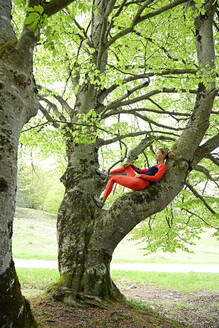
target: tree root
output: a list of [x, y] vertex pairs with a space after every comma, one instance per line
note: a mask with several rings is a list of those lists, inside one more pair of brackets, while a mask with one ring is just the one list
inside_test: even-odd
[[63, 287], [52, 291], [54, 292], [52, 293], [51, 297], [57, 301], [62, 302], [69, 306], [74, 307], [82, 308], [91, 307], [106, 309], [108, 308], [106, 302], [105, 302], [100, 298], [96, 296], [84, 294], [82, 293], [75, 294], [72, 290], [65, 287]]
[[80, 293], [80, 294], [77, 295], [79, 299], [84, 303], [82, 304], [85, 304], [89, 306], [103, 309], [107, 309], [109, 307], [105, 304], [107, 303], [104, 303], [102, 299], [96, 296], [89, 295]]

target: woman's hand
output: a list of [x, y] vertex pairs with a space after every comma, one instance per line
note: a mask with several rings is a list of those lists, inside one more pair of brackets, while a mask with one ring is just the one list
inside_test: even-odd
[[132, 164], [133, 163], [127, 162], [122, 166], [125, 168], [126, 168]]

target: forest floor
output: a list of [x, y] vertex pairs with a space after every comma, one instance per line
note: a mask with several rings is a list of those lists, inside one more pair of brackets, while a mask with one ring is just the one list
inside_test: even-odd
[[219, 328], [219, 293], [201, 291], [194, 293], [181, 293], [155, 286], [149, 285], [145, 287], [135, 284], [121, 283], [117, 282], [117, 286], [130, 302], [124, 303], [107, 304], [107, 308], [103, 309], [91, 307], [86, 309], [69, 307], [60, 302], [55, 301], [47, 296], [45, 294], [31, 299], [32, 306], [35, 317], [37, 320], [40, 328], [135, 328], [171, 328], [182, 327], [205, 328]]

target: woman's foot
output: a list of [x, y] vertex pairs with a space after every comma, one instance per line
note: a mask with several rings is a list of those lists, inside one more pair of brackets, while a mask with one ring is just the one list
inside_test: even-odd
[[95, 170], [98, 175], [104, 180], [107, 180], [109, 177], [106, 171], [105, 170], [101, 171], [101, 170], [97, 168], [96, 170]]
[[93, 199], [97, 207], [102, 208], [103, 207], [106, 200], [106, 197], [104, 196], [101, 198], [96, 197], [98, 196], [94, 196]]

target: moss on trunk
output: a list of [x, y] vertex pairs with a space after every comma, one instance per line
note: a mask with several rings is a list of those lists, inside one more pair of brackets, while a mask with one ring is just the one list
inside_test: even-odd
[[13, 261], [12, 260], [10, 266], [0, 277], [0, 296], [1, 294], [0, 303], [0, 328], [7, 328], [9, 327], [14, 328], [33, 328], [38, 327], [32, 315], [29, 302], [23, 297], [21, 293], [20, 286], [17, 275], [15, 270]]

